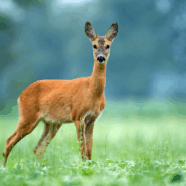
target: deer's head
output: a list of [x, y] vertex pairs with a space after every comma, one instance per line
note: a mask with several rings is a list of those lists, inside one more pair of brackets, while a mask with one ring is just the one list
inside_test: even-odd
[[116, 36], [118, 32], [118, 27], [117, 23], [113, 23], [110, 28], [108, 32], [105, 36], [98, 36], [91, 24], [88, 22], [86, 22], [85, 27], [85, 32], [87, 36], [91, 41], [93, 46], [93, 51], [94, 61], [99, 62], [97, 63], [102, 64], [106, 62], [107, 62], [108, 59], [110, 54], [110, 47], [113, 40]]

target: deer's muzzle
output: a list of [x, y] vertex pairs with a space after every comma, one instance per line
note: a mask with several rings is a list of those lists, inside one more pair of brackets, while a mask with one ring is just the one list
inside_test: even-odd
[[105, 61], [105, 57], [100, 56], [96, 59], [100, 62], [101, 62]]

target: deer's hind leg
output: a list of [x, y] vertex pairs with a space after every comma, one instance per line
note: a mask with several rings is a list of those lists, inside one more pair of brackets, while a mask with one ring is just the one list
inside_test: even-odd
[[48, 132], [46, 134], [45, 128], [44, 130], [41, 138], [38, 143], [36, 150], [35, 155], [39, 161], [44, 158], [44, 153], [46, 149], [46, 148], [54, 137], [61, 126], [63, 124], [49, 124], [48, 128]]
[[36, 119], [38, 118], [34, 118], [35, 117], [31, 118], [28, 118], [30, 119], [24, 118], [23, 120], [21, 117], [18, 123], [17, 127], [13, 134], [7, 139], [6, 144], [5, 151], [3, 153], [3, 158], [2, 165], [5, 166], [9, 155], [14, 146], [22, 139], [27, 135], [32, 132], [35, 127], [36, 127], [39, 122], [40, 121]]
[[44, 125], [43, 133], [42, 134], [40, 140], [39, 140], [37, 145], [36, 146], [33, 151], [35, 155], [36, 153], [38, 148], [40, 147], [42, 142], [48, 133], [49, 131], [49, 126], [50, 124], [45, 122]]

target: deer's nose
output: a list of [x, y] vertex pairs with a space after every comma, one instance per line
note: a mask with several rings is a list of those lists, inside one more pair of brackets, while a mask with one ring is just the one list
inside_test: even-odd
[[105, 60], [105, 58], [101, 56], [100, 56], [96, 59], [100, 62], [106, 61]]

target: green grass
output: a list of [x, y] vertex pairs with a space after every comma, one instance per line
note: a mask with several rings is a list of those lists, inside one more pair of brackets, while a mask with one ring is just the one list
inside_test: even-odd
[[[81, 161], [79, 145], [77, 140], [75, 127], [74, 124], [64, 124], [46, 150], [45, 157], [47, 164], [44, 166], [38, 162], [33, 153], [33, 150], [39, 139], [43, 129], [43, 125], [41, 122], [38, 126], [32, 133], [27, 136], [15, 146], [10, 155], [6, 167], [0, 166], [0, 185], [6, 186], [47, 185], [57, 186], [70, 185], [103, 186], [101, 185], [118, 186], [128, 185], [137, 186], [153, 185], [157, 186], [172, 185], [186, 185], [186, 118], [168, 115], [148, 117], [140, 117], [130, 113], [126, 118], [122, 116], [120, 106], [117, 107], [119, 111], [115, 111], [113, 103], [113, 111], [110, 106], [103, 115], [98, 120], [95, 125], [93, 139], [93, 146], [92, 161], [88, 161], [84, 163]], [[0, 153], [4, 150], [6, 140], [14, 131], [19, 117], [5, 116], [7, 117], [0, 116]], [[2, 161], [2, 156], [0, 156], [0, 161]]]

